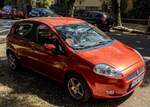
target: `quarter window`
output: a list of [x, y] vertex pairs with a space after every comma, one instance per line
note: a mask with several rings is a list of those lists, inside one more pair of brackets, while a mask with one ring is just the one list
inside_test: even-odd
[[20, 24], [16, 26], [16, 32], [15, 30], [16, 36], [20, 37], [31, 40], [32, 42], [33, 38], [32, 32], [33, 26], [33, 24], [31, 23], [20, 23]]

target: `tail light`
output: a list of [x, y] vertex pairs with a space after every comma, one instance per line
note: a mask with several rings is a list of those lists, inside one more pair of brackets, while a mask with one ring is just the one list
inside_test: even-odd
[[100, 18], [104, 23], [106, 21], [107, 17], [105, 14]]

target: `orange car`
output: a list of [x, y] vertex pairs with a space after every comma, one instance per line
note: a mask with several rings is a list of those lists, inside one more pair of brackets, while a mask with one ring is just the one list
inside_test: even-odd
[[73, 18], [61, 17], [44, 17], [42, 18], [31, 18], [18, 21], [14, 24], [10, 32], [7, 37], [7, 55], [10, 68], [14, 71], [18, 70], [20, 66], [26, 67], [41, 74], [45, 75], [61, 83], [67, 84], [66, 85], [69, 93], [74, 99], [82, 102], [87, 101], [91, 98], [116, 98], [124, 96], [132, 92], [140, 86], [144, 78], [145, 72], [145, 65], [142, 56], [135, 50], [120, 42], [109, 37], [104, 33], [100, 30], [94, 26], [82, 20]]

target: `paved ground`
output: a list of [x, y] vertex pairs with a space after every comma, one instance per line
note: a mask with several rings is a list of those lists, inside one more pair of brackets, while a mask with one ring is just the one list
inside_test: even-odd
[[[9, 71], [6, 58], [5, 51], [5, 44], [3, 43], [4, 44], [0, 44], [0, 107], [56, 107], [87, 107], [149, 107], [150, 105], [150, 65], [147, 64], [147, 69], [149, 69], [145, 78], [144, 82], [140, 88], [136, 90], [133, 94], [122, 98], [111, 100], [106, 100], [102, 99], [94, 100], [85, 104], [82, 104], [71, 99], [68, 95], [63, 85], [59, 84], [56, 82], [44, 77], [32, 72], [29, 71], [31, 70], [24, 69], [24, 68], [17, 73], [13, 73]], [[135, 48], [148, 60], [149, 60], [150, 54], [150, 39], [148, 36], [144, 35], [136, 34], [118, 33], [114, 32], [116, 33], [108, 33], [108, 34], [121, 41]]]
[[10, 28], [12, 25], [16, 20], [4, 19], [0, 19], [0, 36], [8, 33], [10, 29]]

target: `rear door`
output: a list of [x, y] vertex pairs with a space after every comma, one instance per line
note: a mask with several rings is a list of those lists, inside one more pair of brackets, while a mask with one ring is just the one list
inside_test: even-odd
[[34, 50], [32, 48], [32, 44], [35, 40], [35, 37], [33, 36], [34, 32], [34, 24], [30, 22], [22, 22], [18, 24], [15, 27], [15, 29], [14, 38], [16, 42], [15, 43], [15, 47], [17, 51], [17, 53], [19, 57], [21, 64], [25, 65], [23, 66], [31, 67], [33, 63], [32, 60], [32, 54]]

